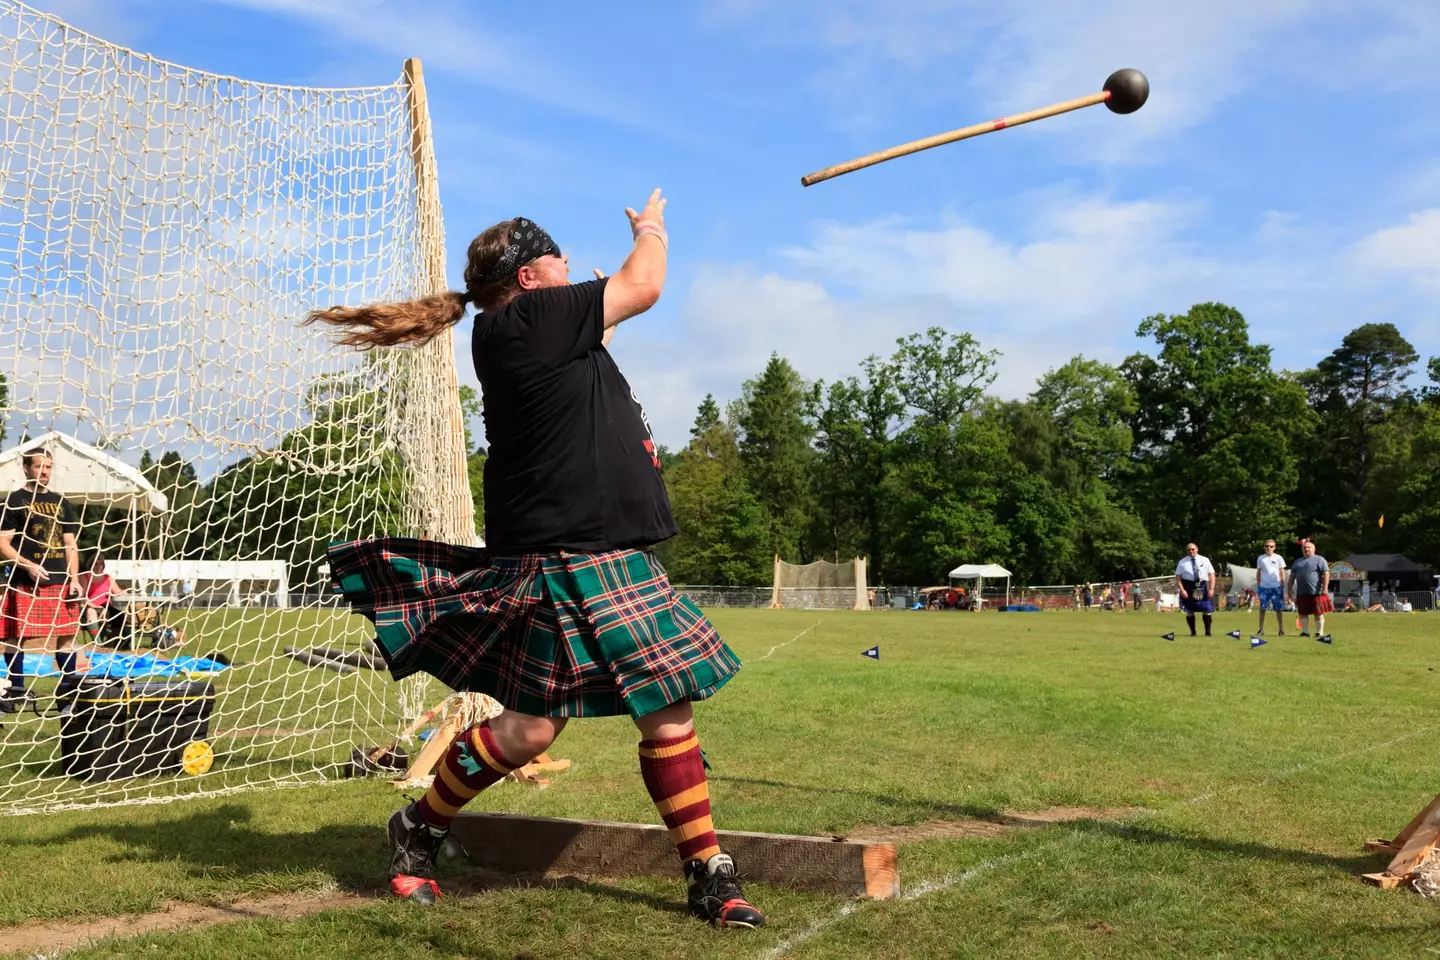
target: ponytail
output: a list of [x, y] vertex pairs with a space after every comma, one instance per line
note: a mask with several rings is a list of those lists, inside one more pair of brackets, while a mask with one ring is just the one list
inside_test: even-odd
[[426, 344], [463, 318], [468, 297], [463, 293], [447, 292], [413, 300], [351, 308], [340, 306], [310, 312], [303, 324], [307, 325], [318, 321], [348, 330], [338, 340], [339, 344], [366, 349], [411, 343]]
[[367, 349], [413, 343], [427, 343], [464, 318], [466, 303], [474, 303], [481, 311], [496, 311], [520, 293], [521, 289], [513, 271], [494, 280], [494, 268], [506, 252], [509, 232], [517, 222], [512, 219], [495, 224], [476, 237], [469, 246], [465, 274], [467, 293], [448, 292], [407, 301], [354, 308], [339, 306], [309, 312], [302, 325], [320, 322], [347, 329], [338, 340], [339, 344]]

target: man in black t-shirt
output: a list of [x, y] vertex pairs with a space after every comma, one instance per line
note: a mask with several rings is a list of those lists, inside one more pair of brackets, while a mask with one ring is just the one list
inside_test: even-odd
[[441, 760], [434, 783], [421, 800], [395, 813], [390, 822], [392, 892], [424, 904], [435, 901], [434, 861], [454, 816], [469, 799], [547, 749], [571, 717], [629, 714], [640, 731], [640, 774], [680, 856], [692, 913], [720, 926], [750, 928], [764, 924], [761, 913], [743, 897], [733, 860], [718, 845], [691, 703], [713, 695], [741, 666], [695, 605], [674, 591], [650, 548], [677, 533], [647, 417], [606, 346], [616, 325], [649, 309], [660, 296], [666, 270], [665, 202], [657, 189], [641, 213], [627, 208], [634, 247], [614, 276], [571, 285], [567, 260], [547, 231], [520, 217], [482, 232], [470, 245], [465, 291], [407, 303], [316, 311], [311, 318], [351, 329], [341, 342], [367, 347], [425, 341], [462, 319], [467, 302], [480, 306], [472, 338], [473, 359], [483, 395], [488, 455], [484, 473], [485, 551], [422, 540], [387, 539], [334, 545], [329, 552], [332, 576], [353, 605], [377, 624], [376, 641], [396, 678], [426, 671], [458, 690], [488, 694], [504, 705], [504, 712], [463, 732]]
[[0, 604], [0, 652], [5, 660], [9, 686], [0, 700], [0, 712], [13, 712], [22, 708], [28, 696], [23, 679], [23, 648], [26, 642], [43, 647], [54, 641], [58, 666], [68, 674], [74, 669], [73, 639], [78, 629], [81, 592], [78, 577], [77, 518], [71, 503], [49, 488], [54, 459], [43, 449], [26, 452], [22, 458], [27, 484], [6, 496], [0, 515], [0, 560], [8, 564], [10, 572]]

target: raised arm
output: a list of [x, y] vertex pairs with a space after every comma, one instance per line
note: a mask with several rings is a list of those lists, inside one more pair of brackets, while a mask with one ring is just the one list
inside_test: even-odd
[[649, 309], [659, 300], [666, 276], [668, 239], [664, 229], [664, 209], [667, 203], [658, 187], [651, 195], [643, 210], [638, 213], [631, 208], [626, 208], [634, 239], [633, 249], [620, 269], [610, 277], [604, 292], [604, 325], [608, 329]]

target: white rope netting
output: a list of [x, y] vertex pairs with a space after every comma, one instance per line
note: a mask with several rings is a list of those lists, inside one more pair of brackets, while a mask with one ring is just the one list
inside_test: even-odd
[[[126, 598], [110, 610], [91, 649], [113, 679], [88, 681], [67, 717], [57, 715], [52, 636], [27, 639], [27, 687], [37, 697], [24, 712], [0, 715], [0, 814], [117, 802], [143, 802], [339, 776], [356, 745], [384, 743], [448, 691], [411, 682], [403, 706], [389, 674], [375, 668], [369, 623], [337, 607], [323, 558], [328, 542], [390, 534], [474, 542], [450, 340], [364, 355], [332, 347], [324, 331], [298, 323], [312, 307], [408, 298], [443, 288], [444, 246], [428, 121], [418, 76], [367, 89], [281, 87], [202, 73], [113, 46], [11, 0], [0, 0], [0, 424], [0, 496], [20, 483], [18, 447], [41, 438], [57, 458], [55, 488], [79, 509], [82, 567], [98, 552], [110, 562]], [[319, 647], [336, 655], [300, 661], [287, 654]]]
[[868, 609], [868, 597], [864, 560], [859, 558], [841, 563], [819, 560], [806, 564], [792, 564], [776, 557], [771, 606], [792, 609]]

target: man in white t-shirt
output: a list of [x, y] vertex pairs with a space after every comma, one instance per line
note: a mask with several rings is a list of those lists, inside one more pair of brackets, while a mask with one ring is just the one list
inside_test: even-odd
[[1216, 573], [1209, 559], [1199, 554], [1198, 547], [1194, 542], [1186, 545], [1186, 555], [1177, 563], [1176, 580], [1181, 609], [1185, 612], [1191, 636], [1196, 636], [1195, 613], [1202, 613], [1206, 636], [1211, 636], [1214, 592], [1216, 579]]
[[1279, 636], [1285, 636], [1283, 625], [1284, 591], [1286, 568], [1285, 560], [1276, 550], [1276, 543], [1273, 539], [1267, 541], [1264, 546], [1265, 553], [1257, 559], [1257, 594], [1259, 598], [1260, 614], [1259, 626], [1257, 634], [1263, 636], [1266, 611], [1273, 609], [1276, 616]]

